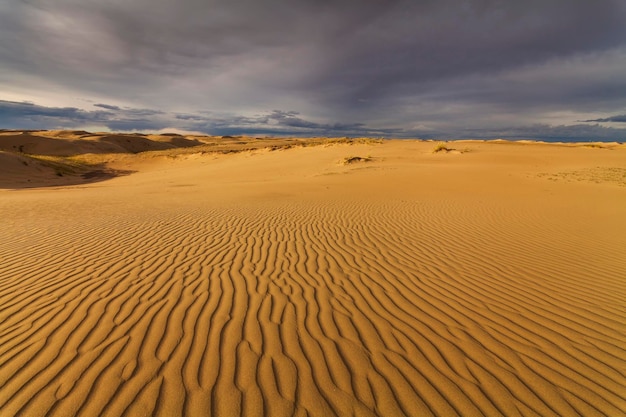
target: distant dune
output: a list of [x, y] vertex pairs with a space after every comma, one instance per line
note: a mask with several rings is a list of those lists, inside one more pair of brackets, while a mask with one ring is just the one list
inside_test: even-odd
[[[230, 153], [263, 148], [279, 149], [292, 146], [296, 143], [317, 144], [323, 139], [289, 139], [273, 140], [242, 137], [183, 136], [178, 134], [164, 134], [158, 135], [111, 133], [92, 133], [84, 131], [6, 131], [0, 131], [0, 159], [5, 162], [0, 165], [0, 188], [27, 188], [84, 184], [130, 173], [126, 170], [116, 170], [111, 168], [115, 161], [128, 159], [129, 154], [144, 154], [136, 160], [161, 156], [172, 157], [187, 153]], [[331, 143], [337, 140], [323, 140]]]
[[0, 141], [0, 416], [235, 416], [485, 416], [623, 416], [626, 405], [626, 146], [618, 143], [557, 144], [480, 141], [435, 142], [411, 140], [281, 139], [93, 133], [70, 131], [2, 131]]

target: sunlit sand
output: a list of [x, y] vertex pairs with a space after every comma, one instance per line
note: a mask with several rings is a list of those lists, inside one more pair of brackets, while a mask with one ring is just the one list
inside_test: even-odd
[[626, 146], [621, 144], [556, 144], [496, 141], [456, 141], [445, 143], [410, 140], [287, 139], [99, 134], [84, 132], [0, 132], [0, 416], [239, 416], [430, 416], [621, 416], [626, 408]]

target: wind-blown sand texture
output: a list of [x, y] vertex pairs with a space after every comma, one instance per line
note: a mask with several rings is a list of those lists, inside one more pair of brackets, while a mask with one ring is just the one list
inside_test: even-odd
[[434, 153], [437, 143], [420, 141], [324, 140], [129, 136], [78, 132], [4, 132], [0, 134], [0, 328], [0, 416], [307, 416], [499, 416], [624, 416], [626, 399], [626, 146], [619, 144], [556, 144], [466, 141], [446, 143], [447, 150]]

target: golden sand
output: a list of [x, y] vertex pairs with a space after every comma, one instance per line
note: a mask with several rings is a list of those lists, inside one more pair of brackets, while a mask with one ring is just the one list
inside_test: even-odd
[[626, 145], [616, 144], [557, 144], [466, 141], [450, 142], [436, 153], [437, 142], [352, 140], [223, 138], [94, 134], [83, 132], [1, 132], [0, 141], [0, 416], [350, 416], [623, 416], [626, 409]]

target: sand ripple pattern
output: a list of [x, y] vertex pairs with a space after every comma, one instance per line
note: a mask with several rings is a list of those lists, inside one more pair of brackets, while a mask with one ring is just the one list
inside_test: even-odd
[[[38, 228], [37, 219], [11, 225], [25, 228], [21, 237], [0, 243], [0, 416], [211, 416], [434, 416], [620, 416], [626, 409], [624, 282], [626, 259], [598, 249], [590, 262], [589, 248], [602, 248], [603, 242], [588, 236], [584, 248], [564, 230], [559, 249], [535, 245], [546, 224], [531, 214], [513, 216], [493, 208], [468, 208], [442, 203], [435, 209], [425, 204], [397, 201], [378, 204], [319, 203], [257, 203], [252, 207], [199, 207], [182, 211], [156, 210], [152, 215], [120, 215], [89, 224], [54, 222]], [[475, 210], [484, 210], [491, 227], [473, 225]]]

